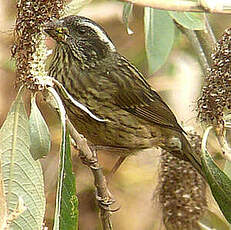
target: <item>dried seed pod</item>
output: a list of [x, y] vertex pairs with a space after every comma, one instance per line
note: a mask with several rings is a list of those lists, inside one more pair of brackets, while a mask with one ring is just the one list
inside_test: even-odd
[[12, 56], [16, 58], [16, 74], [17, 82], [22, 82], [32, 89], [35, 87], [34, 80], [34, 74], [36, 73], [41, 75], [45, 74], [45, 66], [41, 67], [39, 64], [40, 60], [45, 57], [41, 52], [41, 48], [40, 43], [44, 38], [41, 32], [41, 25], [45, 22], [49, 20], [53, 17], [59, 18], [61, 13], [64, 6], [65, 0], [40, 0], [36, 1], [28, 0], [18, 0], [17, 5], [17, 14], [16, 23], [14, 31], [14, 43], [12, 49]]
[[[183, 160], [180, 160], [169, 153], [163, 150], [161, 154], [160, 175], [160, 179], [158, 191], [160, 204], [162, 208], [163, 221], [167, 230], [179, 229], [177, 230], [199, 230], [198, 221], [203, 215], [207, 206], [206, 199], [206, 186], [205, 182], [202, 177], [198, 173], [191, 165], [190, 163]], [[190, 142], [194, 151], [199, 155], [201, 147], [201, 139], [199, 135], [193, 133], [189, 135]]]
[[217, 43], [212, 56], [213, 63], [211, 67], [208, 71], [208, 73], [205, 79], [204, 87], [202, 89], [202, 94], [197, 103], [198, 116], [201, 121], [214, 126], [223, 128], [225, 111], [231, 107], [231, 72], [231, 27], [224, 32], [221, 38]]

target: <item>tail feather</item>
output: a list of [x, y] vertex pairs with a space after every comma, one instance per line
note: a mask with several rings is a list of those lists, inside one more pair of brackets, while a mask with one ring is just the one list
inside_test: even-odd
[[201, 162], [200, 156], [196, 153], [196, 150], [194, 151], [191, 146], [191, 145], [184, 135], [185, 134], [181, 134], [182, 151], [182, 155], [183, 153], [185, 157], [186, 155], [187, 160], [191, 162], [191, 163], [204, 178], [205, 178], [204, 171], [203, 173]]

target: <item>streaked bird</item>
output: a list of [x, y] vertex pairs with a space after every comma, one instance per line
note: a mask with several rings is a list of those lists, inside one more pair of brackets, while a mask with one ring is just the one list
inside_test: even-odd
[[188, 141], [185, 136], [185, 132], [178, 123], [175, 116], [168, 106], [157, 93], [151, 87], [139, 71], [124, 57], [118, 53], [112, 41], [102, 27], [93, 21], [87, 18], [79, 16], [69, 16], [59, 20], [55, 19], [46, 24], [45, 30], [57, 43], [53, 57], [49, 67], [49, 75], [61, 82], [71, 96], [84, 105], [94, 114], [100, 118], [106, 120], [106, 122], [97, 121], [81, 110], [68, 100], [63, 97], [63, 101], [70, 119], [77, 131], [84, 135], [91, 143], [97, 146], [105, 146], [114, 149], [123, 157], [137, 152], [147, 148], [160, 147], [166, 150], [178, 158], [190, 161], [195, 168], [202, 174], [200, 161], [195, 157]]

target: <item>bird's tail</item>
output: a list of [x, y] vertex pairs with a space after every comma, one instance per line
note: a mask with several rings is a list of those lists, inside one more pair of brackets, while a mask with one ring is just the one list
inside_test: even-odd
[[191, 145], [183, 133], [181, 135], [182, 151], [182, 153], [185, 157], [186, 155], [187, 160], [191, 162], [191, 163], [204, 178], [206, 178], [205, 177], [204, 173], [202, 169], [201, 160], [199, 155], [196, 150], [197, 149], [192, 149]]

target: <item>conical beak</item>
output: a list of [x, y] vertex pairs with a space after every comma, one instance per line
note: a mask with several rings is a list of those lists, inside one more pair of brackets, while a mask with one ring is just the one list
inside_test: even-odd
[[63, 24], [63, 20], [59, 20], [54, 18], [50, 21], [46, 23], [45, 23], [43, 27], [45, 32], [51, 37], [55, 40], [58, 41], [65, 42], [68, 34], [68, 29]]

